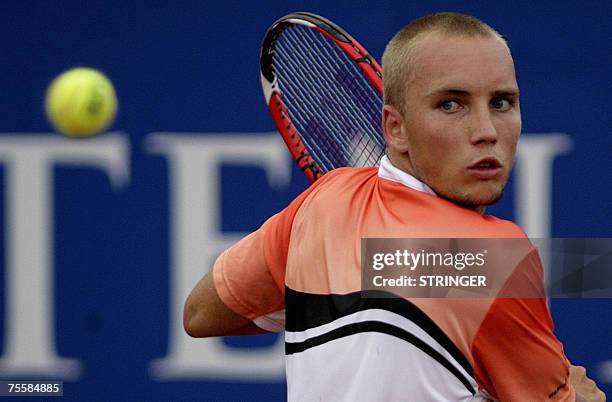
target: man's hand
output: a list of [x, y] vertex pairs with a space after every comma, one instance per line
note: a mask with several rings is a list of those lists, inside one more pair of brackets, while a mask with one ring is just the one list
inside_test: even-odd
[[574, 366], [570, 366], [569, 382], [574, 387], [576, 394], [576, 402], [606, 402], [606, 395], [599, 389], [594, 381], [587, 377], [585, 368], [581, 366]]

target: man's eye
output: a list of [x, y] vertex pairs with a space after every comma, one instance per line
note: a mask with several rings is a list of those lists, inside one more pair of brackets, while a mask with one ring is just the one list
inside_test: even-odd
[[491, 102], [491, 106], [495, 109], [499, 111], [506, 111], [510, 109], [513, 104], [514, 103], [510, 100], [505, 98], [496, 98]]
[[440, 102], [439, 107], [441, 109], [445, 112], [452, 113], [452, 112], [456, 112], [460, 107], [459, 103], [455, 101], [450, 100], [447, 100]]

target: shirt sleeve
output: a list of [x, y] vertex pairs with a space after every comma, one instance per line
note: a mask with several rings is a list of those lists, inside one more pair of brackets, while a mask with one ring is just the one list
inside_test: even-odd
[[247, 236], [221, 254], [217, 259], [213, 268], [213, 276], [215, 287], [220, 298], [231, 310], [248, 319], [252, 320], [284, 309], [284, 292], [285, 270], [292, 226], [295, 215], [306, 199], [323, 180], [323, 178], [316, 182], [291, 202], [289, 206], [277, 214], [268, 219], [259, 229]]
[[[563, 346], [553, 333], [553, 323], [545, 298], [498, 298], [493, 302], [476, 335], [472, 347], [472, 355], [474, 359], [474, 371], [477, 381], [490, 395], [502, 401], [574, 401], [575, 391], [568, 381], [569, 373], [569, 360], [564, 356]], [[521, 263], [519, 269], [509, 279], [508, 283], [523, 289], [538, 287], [543, 290], [543, 273], [538, 253], [534, 250]]]

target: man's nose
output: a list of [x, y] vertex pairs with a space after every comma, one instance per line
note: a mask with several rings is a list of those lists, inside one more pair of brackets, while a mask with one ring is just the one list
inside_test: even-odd
[[476, 107], [473, 111], [471, 129], [471, 143], [475, 145], [480, 145], [495, 144], [498, 138], [498, 134], [495, 126], [493, 123], [493, 118], [492, 113], [495, 113], [490, 109], [489, 105]]

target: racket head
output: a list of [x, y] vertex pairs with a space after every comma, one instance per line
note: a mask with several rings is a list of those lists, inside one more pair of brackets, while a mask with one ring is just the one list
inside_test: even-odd
[[312, 13], [298, 12], [286, 15], [275, 22], [266, 33], [263, 41], [260, 58], [260, 69], [263, 92], [274, 122], [278, 130], [300, 168], [311, 182], [330, 170], [344, 166], [373, 166], [380, 160], [385, 148], [381, 125], [382, 101], [382, 70], [376, 60], [349, 34], [331, 21]]

